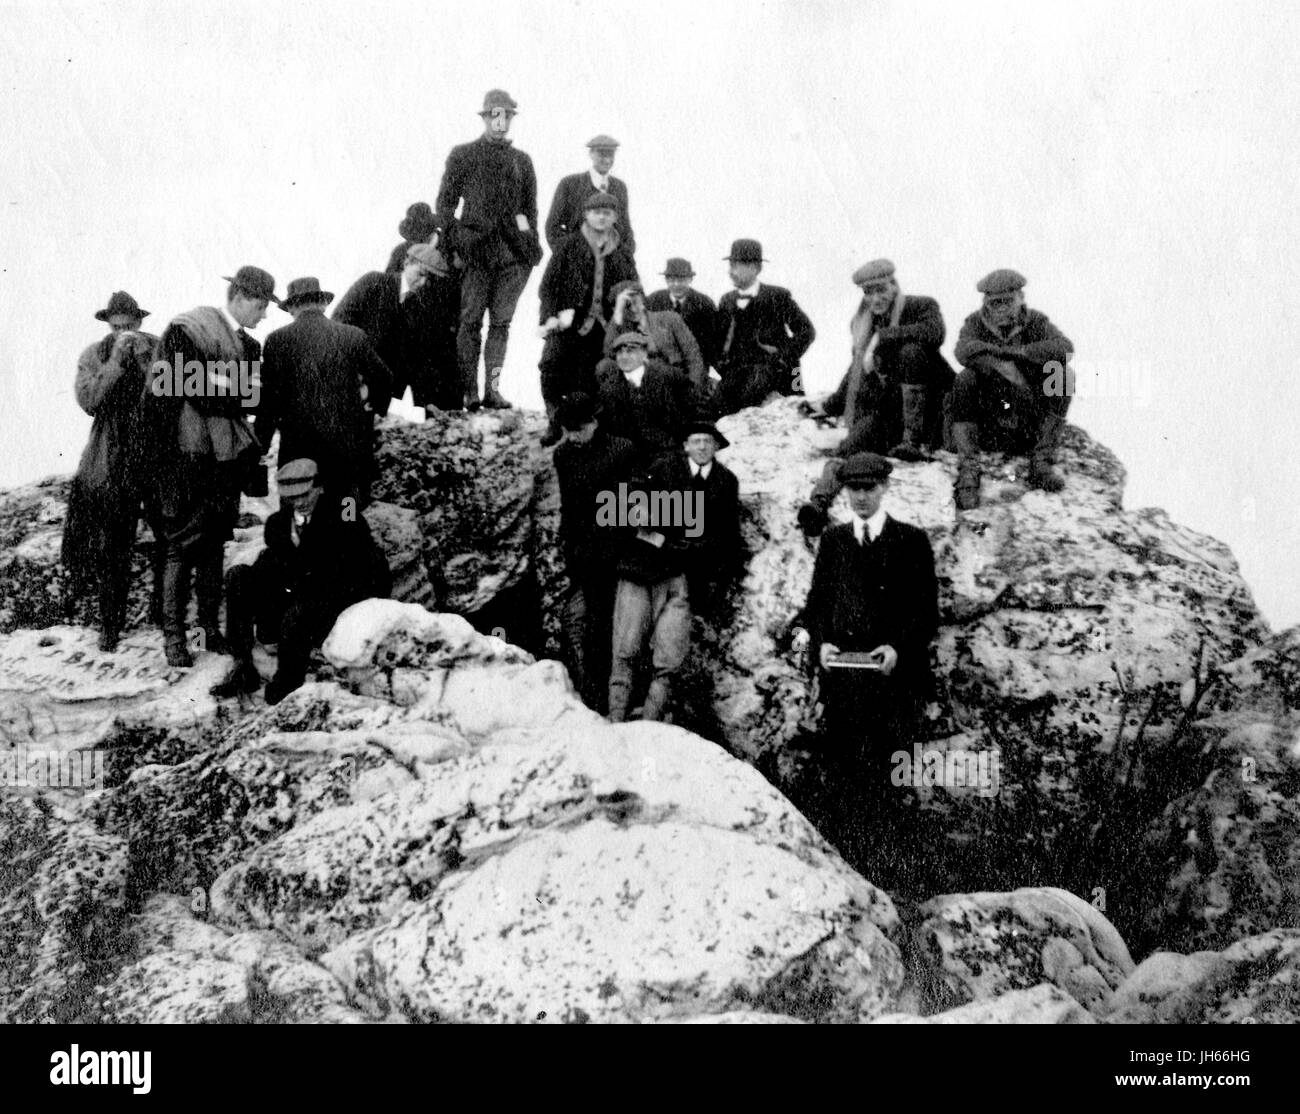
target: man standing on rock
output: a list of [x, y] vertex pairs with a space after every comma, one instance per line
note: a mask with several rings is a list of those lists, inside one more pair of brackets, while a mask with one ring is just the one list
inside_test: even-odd
[[316, 277], [291, 280], [281, 307], [293, 316], [293, 323], [271, 332], [265, 344], [262, 376], [263, 396], [256, 430], [267, 447], [274, 432], [280, 430], [280, 457], [287, 461], [306, 456], [317, 461], [323, 485], [340, 496], [352, 497], [359, 509], [367, 505], [373, 474], [373, 416], [387, 413], [390, 395], [390, 374], [361, 329], [327, 319], [324, 313], [334, 294], [322, 290]]
[[263, 684], [251, 658], [255, 631], [264, 642], [277, 642], [278, 668], [266, 691], [267, 704], [275, 704], [304, 683], [312, 649], [321, 646], [341, 611], [367, 598], [387, 598], [391, 591], [391, 577], [386, 560], [374, 542], [365, 519], [336, 496], [322, 490], [315, 461], [296, 458], [276, 472], [282, 507], [268, 518], [264, 530], [266, 546], [253, 565], [232, 567], [227, 580], [227, 640], [237, 665], [229, 678], [213, 688], [213, 695], [224, 697], [255, 692]]
[[1027, 484], [1048, 492], [1061, 492], [1065, 483], [1052, 466], [1071, 399], [1066, 366], [1073, 353], [1073, 344], [1043, 313], [1027, 308], [1022, 290], [1027, 280], [1015, 270], [1001, 269], [986, 275], [976, 286], [984, 296], [982, 309], [965, 320], [954, 353], [964, 369], [957, 377], [952, 394], [953, 441], [960, 456], [954, 498], [958, 511], [979, 507], [981, 478], [979, 456], [982, 435], [988, 447], [1010, 452], [1031, 452]]
[[675, 451], [681, 443], [681, 430], [689, 415], [690, 382], [683, 373], [659, 361], [647, 358], [647, 340], [642, 333], [628, 332], [618, 337], [613, 344], [614, 362], [603, 361], [597, 379], [597, 397], [604, 420], [611, 432], [633, 442], [641, 465], [648, 465], [657, 457]]
[[718, 370], [721, 376], [720, 401], [723, 416], [764, 402], [770, 394], [792, 395], [804, 393], [799, 371], [800, 361], [816, 337], [814, 325], [785, 288], [760, 283], [758, 277], [764, 262], [761, 245], [758, 240], [736, 239], [728, 256], [729, 273], [735, 288], [723, 295], [715, 321], [715, 345]]
[[[233, 536], [241, 491], [258, 466], [261, 448], [247, 418], [261, 398], [243, 395], [231, 385], [257, 382], [248, 370], [260, 364], [261, 346], [246, 332], [264, 320], [269, 302], [276, 301], [273, 277], [259, 267], [243, 266], [229, 280], [225, 307], [202, 306], [176, 317], [164, 331], [151, 389], [150, 414], [165, 462], [156, 471], [166, 547], [163, 601], [163, 632], [168, 665], [184, 668], [194, 664], [186, 644], [186, 624], [192, 569], [205, 648], [216, 651], [225, 649], [219, 626], [224, 542]], [[207, 376], [181, 398], [166, 389], [171, 367], [189, 366], [193, 361]]]
[[618, 214], [614, 223], [627, 254], [634, 256], [635, 246], [628, 205], [628, 192], [626, 183], [610, 174], [619, 143], [610, 136], [601, 134], [592, 138], [587, 145], [592, 164], [591, 170], [563, 177], [557, 188], [545, 226], [546, 239], [552, 253], [558, 251], [564, 240], [581, 227], [586, 199], [594, 192], [610, 194], [618, 204]]
[[820, 543], [807, 602], [795, 626], [794, 648], [808, 651], [823, 711], [820, 729], [831, 758], [832, 793], [848, 818], [858, 811], [860, 789], [870, 801], [887, 792], [891, 752], [910, 742], [932, 684], [929, 650], [938, 622], [937, 588], [932, 550], [925, 531], [889, 517], [883, 505], [892, 468], [887, 458], [864, 452], [848, 457], [839, 474], [848, 492], [852, 521], [826, 529]]
[[[540, 262], [542, 255], [537, 229], [536, 177], [530, 156], [513, 147], [507, 135], [519, 105], [504, 90], [496, 89], [487, 92], [480, 115], [484, 122], [484, 133], [475, 141], [454, 147], [449, 154], [436, 204], [441, 247], [449, 260], [457, 255], [463, 262], [458, 350], [466, 408], [479, 409], [478, 362], [482, 350], [486, 372], [482, 405], [503, 410], [511, 405], [500, 395], [500, 381], [507, 349], [509, 330], [515, 308], [532, 269]], [[481, 336], [484, 313], [490, 319], [485, 347]]]
[[125, 621], [132, 562], [142, 503], [155, 539], [153, 549], [153, 610], [155, 621], [160, 617], [165, 549], [162, 524], [149, 483], [155, 448], [145, 426], [144, 400], [158, 338], [140, 330], [147, 313], [128, 292], [120, 291], [111, 295], [107, 306], [94, 315], [111, 330], [103, 339], [81, 352], [74, 386], [78, 405], [95, 420], [69, 492], [68, 512], [62, 542], [62, 561], [76, 580], [97, 582], [101, 651], [115, 651]]
[[593, 397], [577, 391], [561, 400], [557, 415], [565, 436], [552, 455], [561, 495], [560, 538], [571, 589], [565, 607], [566, 665], [586, 706], [603, 714], [607, 710], [614, 598], [617, 581], [618, 531], [595, 521], [600, 499], [631, 479], [636, 452], [631, 441], [609, 434], [598, 420]]

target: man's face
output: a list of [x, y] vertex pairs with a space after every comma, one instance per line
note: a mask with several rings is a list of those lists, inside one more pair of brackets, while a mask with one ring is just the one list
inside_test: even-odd
[[292, 513], [308, 517], [312, 515], [318, 503], [322, 489], [318, 484], [314, 485], [302, 493], [282, 496], [283, 500], [288, 506]]
[[686, 453], [696, 465], [703, 467], [713, 460], [717, 450], [716, 443], [712, 435], [705, 433], [693, 433], [685, 439], [684, 445]]
[[586, 444], [590, 442], [598, 427], [598, 420], [593, 420], [575, 429], [565, 428], [565, 437], [569, 442], [577, 444]]
[[403, 275], [410, 291], [416, 291], [422, 288], [430, 279], [431, 273], [420, 261], [408, 257], [403, 270]]
[[1024, 305], [1024, 297], [1022, 291], [1017, 290], [1009, 294], [993, 295], [985, 295], [984, 300], [984, 306], [990, 320], [1000, 329], [1008, 327], [1016, 322]]
[[631, 373], [644, 364], [646, 352], [645, 348], [635, 345], [624, 345], [617, 350], [615, 358], [618, 366], [623, 373]]
[[731, 261], [729, 265], [729, 275], [736, 289], [744, 289], [750, 287], [761, 272], [761, 264]]
[[608, 174], [614, 164], [615, 158], [615, 150], [611, 148], [589, 148], [592, 165], [597, 174], [603, 177]]
[[107, 322], [113, 334], [129, 331], [137, 331], [141, 328], [143, 319], [140, 317], [127, 314], [113, 314], [107, 317]]
[[513, 120], [514, 114], [507, 109], [498, 107], [483, 115], [485, 130], [485, 134], [489, 140], [500, 141], [505, 139], [510, 129]]
[[887, 312], [892, 304], [897, 290], [895, 283], [891, 280], [867, 282], [862, 287], [865, 299], [871, 312], [875, 316], [880, 316]]
[[846, 488], [849, 504], [854, 514], [863, 519], [868, 519], [878, 511], [888, 487], [888, 480], [883, 480], [870, 487], [849, 486]]
[[253, 298], [239, 290], [230, 301], [228, 307], [230, 314], [243, 328], [248, 329], [256, 327], [267, 316], [268, 300], [264, 298]]
[[610, 229], [617, 216], [616, 210], [608, 208], [595, 208], [586, 210], [585, 221], [594, 231], [603, 233]]
[[679, 299], [684, 297], [687, 292], [691, 289], [691, 278], [687, 277], [665, 276], [665, 282], [671, 296]]

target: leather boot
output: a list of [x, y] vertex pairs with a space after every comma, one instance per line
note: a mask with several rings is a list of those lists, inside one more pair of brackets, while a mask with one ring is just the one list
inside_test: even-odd
[[186, 668], [194, 665], [186, 644], [186, 624], [190, 584], [190, 570], [183, 557], [169, 555], [164, 569], [163, 592], [163, 625], [165, 652], [168, 665], [177, 668]]
[[959, 456], [957, 477], [954, 489], [954, 500], [959, 511], [975, 509], [980, 505], [980, 488], [981, 476], [979, 459], [978, 426], [972, 422], [955, 422], [952, 428], [953, 440]]
[[546, 432], [541, 441], [542, 448], [548, 448], [556, 444], [561, 440], [563, 433], [558, 421], [556, 405], [548, 402], [545, 405], [549, 424]]
[[670, 695], [670, 686], [668, 680], [661, 678], [655, 678], [650, 684], [641, 711], [641, 720], [656, 721], [663, 720]]
[[903, 461], [914, 462], [928, 459], [929, 455], [924, 446], [924, 429], [927, 400], [927, 389], [925, 385], [905, 384], [901, 386], [902, 396], [902, 412], [904, 429], [902, 440], [899, 444], [889, 451], [888, 455]]
[[500, 380], [503, 368], [496, 367], [489, 370], [486, 377], [487, 381], [482, 403], [483, 407], [489, 409], [512, 409], [512, 404], [503, 398], [499, 391]]
[[1065, 420], [1057, 414], [1047, 414], [1040, 419], [1036, 441], [1031, 457], [1027, 481], [1029, 486], [1053, 493], [1062, 491], [1066, 483], [1053, 467], [1056, 450]]
[[215, 653], [229, 653], [229, 646], [220, 629], [219, 616], [222, 593], [223, 547], [218, 545], [214, 553], [207, 554], [198, 564], [195, 571], [195, 592], [197, 599], [198, 620], [204, 635], [203, 650]]
[[149, 610], [149, 622], [162, 629], [164, 612], [163, 608], [164, 582], [166, 563], [166, 545], [160, 541], [156, 541], [152, 544], [150, 552], [152, 573], [152, 591]]

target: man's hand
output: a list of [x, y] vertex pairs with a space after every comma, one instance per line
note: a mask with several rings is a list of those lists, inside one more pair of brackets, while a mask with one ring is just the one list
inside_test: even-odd
[[823, 668], [827, 668], [831, 660], [840, 653], [839, 647], [829, 642], [823, 642], [820, 647], [819, 658], [820, 664]]
[[547, 337], [552, 332], [557, 331], [561, 328], [558, 317], [552, 316], [545, 321], [538, 329], [538, 335], [543, 338]]
[[568, 308], [561, 311], [558, 316], [559, 325], [560, 329], [569, 329], [573, 323], [576, 312], [574, 308]]
[[890, 645], [884, 644], [871, 651], [871, 657], [880, 662], [880, 672], [885, 675], [891, 675], [898, 662], [898, 652]]

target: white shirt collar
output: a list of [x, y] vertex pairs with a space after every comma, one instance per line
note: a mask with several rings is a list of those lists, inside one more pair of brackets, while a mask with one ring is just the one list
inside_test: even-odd
[[225, 320], [233, 333], [238, 337], [242, 327], [232, 316], [229, 312], [228, 307], [222, 305], [221, 311]]
[[644, 362], [642, 365], [632, 372], [624, 372], [625, 379], [635, 388], [640, 388], [647, 366]]
[[713, 463], [712, 461], [702, 467], [692, 460], [689, 460], [690, 469], [693, 477], [699, 475], [707, 480], [710, 474]]
[[863, 519], [855, 514], [852, 515], [852, 524], [855, 537], [860, 546], [863, 540], [863, 530], [867, 529], [870, 539], [874, 542], [879, 536], [884, 527], [887, 516], [886, 510], [882, 507], [868, 519]]
[[603, 181], [593, 167], [588, 173], [593, 186], [598, 190], [608, 193], [609, 181], [608, 175]]
[[761, 284], [759, 280], [755, 280], [751, 286], [744, 289], [738, 289], [736, 292], [738, 298], [752, 298], [756, 296], [759, 290]]

